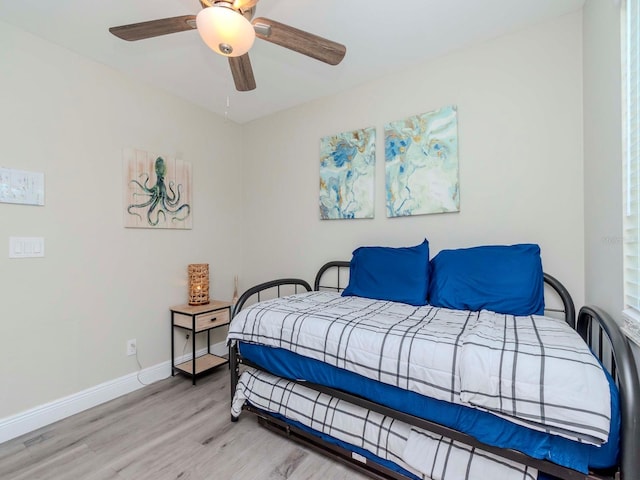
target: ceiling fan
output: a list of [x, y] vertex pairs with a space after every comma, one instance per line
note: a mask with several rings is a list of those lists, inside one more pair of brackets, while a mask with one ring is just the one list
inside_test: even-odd
[[253, 19], [258, 0], [198, 0], [203, 8], [197, 15], [186, 15], [119, 26], [108, 28], [112, 34], [124, 40], [133, 41], [189, 30], [197, 29], [202, 39], [211, 49], [228, 58], [235, 85], [238, 91], [249, 91], [256, 88], [256, 83], [248, 53], [256, 37], [289, 49], [331, 65], [339, 65], [346, 53], [346, 46], [302, 30], [262, 17]]

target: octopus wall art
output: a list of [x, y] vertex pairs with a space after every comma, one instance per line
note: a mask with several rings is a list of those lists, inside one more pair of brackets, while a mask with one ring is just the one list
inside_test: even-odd
[[125, 226], [136, 228], [153, 228], [188, 229], [192, 227], [191, 216], [191, 167], [189, 163], [144, 151], [132, 149], [125, 149]]

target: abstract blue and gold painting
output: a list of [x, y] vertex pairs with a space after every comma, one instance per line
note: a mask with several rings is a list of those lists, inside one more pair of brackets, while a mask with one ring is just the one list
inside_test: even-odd
[[437, 110], [398, 121], [385, 124], [385, 163], [387, 216], [392, 217], [460, 211], [457, 118], [457, 107], [447, 106]]
[[321, 138], [320, 150], [320, 181], [319, 204], [321, 219], [357, 219], [374, 217], [375, 140], [375, 127], [370, 127]]

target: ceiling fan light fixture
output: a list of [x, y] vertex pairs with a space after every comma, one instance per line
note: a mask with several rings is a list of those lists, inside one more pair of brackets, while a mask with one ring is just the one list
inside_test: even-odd
[[224, 56], [231, 57], [241, 56], [248, 52], [255, 40], [255, 32], [253, 27], [249, 20], [239, 13], [223, 3], [222, 5], [216, 4], [213, 6], [202, 9], [197, 15], [196, 19], [197, 29], [202, 39], [209, 48]]

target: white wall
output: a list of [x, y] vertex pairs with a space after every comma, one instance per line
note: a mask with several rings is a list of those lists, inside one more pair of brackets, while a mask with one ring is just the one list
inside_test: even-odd
[[[241, 237], [241, 128], [182, 101], [0, 22], [0, 128], [2, 140], [1, 167], [45, 172], [46, 202], [44, 207], [0, 204], [0, 304], [0, 419], [138, 370], [134, 357], [125, 356], [125, 340], [136, 337], [141, 363], [146, 367], [170, 360], [169, 306], [186, 302], [186, 272], [188, 263], [210, 263], [213, 296], [230, 299], [234, 273], [241, 272], [241, 248], [237, 240]], [[135, 147], [193, 162], [193, 230], [184, 231], [124, 229], [123, 225], [122, 148]], [[44, 236], [46, 257], [42, 259], [7, 259], [9, 236]]]
[[[544, 268], [564, 282], [578, 305], [584, 301], [584, 249], [582, 124], [582, 15], [578, 12], [540, 25], [495, 39], [382, 78], [355, 89], [248, 124], [243, 128], [248, 141], [243, 164], [245, 237], [244, 242], [244, 285], [278, 276], [300, 276], [311, 281], [319, 265], [331, 259], [349, 259], [352, 250], [362, 244], [413, 245], [428, 237], [433, 254], [444, 248], [496, 243], [536, 242], [542, 246]], [[384, 123], [429, 111], [450, 104], [458, 105], [461, 213], [387, 219], [384, 201]], [[370, 126], [376, 126], [376, 219], [319, 221], [318, 200], [319, 141], [322, 136]]]
[[585, 179], [585, 289], [587, 302], [600, 306], [616, 318], [620, 318], [624, 300], [623, 291], [622, 217], [623, 211], [622, 147], [620, 9], [613, 1], [587, 0], [584, 7], [584, 127], [585, 136], [584, 149]]

